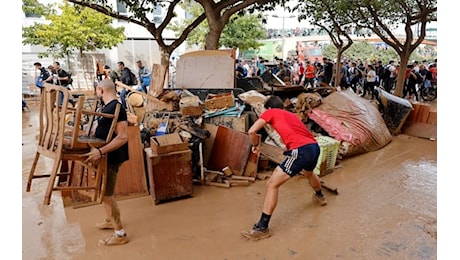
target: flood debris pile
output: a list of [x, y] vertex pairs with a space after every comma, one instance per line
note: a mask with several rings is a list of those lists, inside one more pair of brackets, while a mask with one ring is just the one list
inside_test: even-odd
[[392, 136], [377, 107], [372, 103], [367, 100], [360, 97], [351, 91], [334, 92], [324, 99], [321, 105], [313, 109], [308, 117], [317, 124], [332, 137], [340, 142], [339, 155], [343, 158], [380, 149], [392, 140]]

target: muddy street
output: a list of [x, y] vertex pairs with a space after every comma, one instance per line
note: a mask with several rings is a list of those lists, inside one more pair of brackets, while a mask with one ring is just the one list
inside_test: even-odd
[[[105, 217], [102, 205], [98, 205], [79, 208], [65, 207], [59, 192], [54, 192], [49, 206], [43, 205], [43, 198], [48, 179], [34, 179], [31, 192], [26, 192], [27, 179], [35, 153], [38, 118], [38, 104], [29, 101], [30, 111], [22, 112], [22, 258], [30, 260], [41, 259], [179, 259], [226, 259], [230, 260], [255, 259], [437, 259], [437, 141], [400, 134], [382, 149], [343, 160], [332, 173], [321, 178], [329, 185], [338, 189], [339, 195], [324, 192], [329, 203], [324, 208], [312, 202], [312, 190], [304, 177], [294, 177], [281, 187], [278, 205], [271, 219], [272, 237], [261, 241], [249, 241], [240, 236], [240, 231], [248, 229], [259, 219], [262, 207], [265, 180], [259, 180], [245, 187], [224, 188], [193, 185], [193, 197], [157, 204], [149, 196], [120, 200], [119, 204], [123, 223], [130, 240], [126, 245], [103, 248], [97, 247], [98, 240], [110, 234], [111, 230], [98, 230], [94, 225]], [[51, 160], [41, 158], [37, 167], [37, 171], [45, 171], [51, 168]]]

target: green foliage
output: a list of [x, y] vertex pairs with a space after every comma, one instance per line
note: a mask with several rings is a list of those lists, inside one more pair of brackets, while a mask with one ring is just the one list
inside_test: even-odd
[[36, 23], [32, 26], [23, 28], [23, 44], [41, 45], [47, 48], [46, 52], [39, 53], [39, 57], [45, 57], [52, 56], [56, 58], [61, 58], [72, 53], [76, 50], [82, 52], [105, 48], [109, 49], [123, 42], [125, 38], [123, 27], [115, 28], [111, 26], [112, 18], [91, 9], [78, 6], [74, 7], [67, 3], [59, 6], [62, 12], [59, 16], [53, 12], [45, 16], [46, 20], [50, 23]]
[[[372, 62], [378, 60], [382, 60], [384, 63], [390, 60], [398, 60], [398, 56], [396, 52], [392, 48], [378, 47], [372, 44], [366, 42], [360, 41], [361, 42], [356, 42], [348, 49], [342, 54], [342, 59], [353, 60], [357, 60], [359, 59], [363, 61], [368, 61]], [[337, 50], [335, 46], [330, 44], [323, 47], [323, 54], [325, 57], [334, 58], [337, 56]]]
[[[184, 19], [181, 21], [175, 21], [171, 23], [167, 26], [167, 29], [174, 31], [176, 37], [179, 37], [188, 25], [190, 24], [199, 16], [204, 12], [204, 10], [201, 5], [189, 2], [184, 3], [180, 3], [179, 5], [190, 14], [189, 18]], [[209, 26], [207, 21], [205, 20], [190, 33], [187, 38], [186, 41], [188, 45], [197, 45], [203, 48], [206, 37], [209, 32]]]
[[[263, 26], [263, 17], [255, 14], [246, 15], [238, 14], [233, 14], [226, 25], [219, 39], [219, 46], [224, 46], [230, 48], [238, 48], [241, 50], [245, 50], [253, 48], [256, 49], [261, 46], [257, 41], [266, 37], [266, 32]], [[180, 5], [191, 15], [189, 19], [185, 19], [181, 22], [175, 22], [170, 24], [167, 28], [175, 32], [175, 36], [179, 36], [186, 27], [189, 24], [205, 11], [199, 4], [183, 4]], [[209, 26], [207, 21], [205, 20], [188, 35], [186, 42], [190, 45], [196, 45], [203, 47], [209, 32]]]
[[231, 48], [238, 48], [242, 51], [250, 49], [257, 49], [262, 45], [257, 41], [260, 39], [266, 38], [266, 32], [262, 23], [262, 18], [258, 15], [253, 14], [251, 15], [247, 15], [241, 16], [237, 15], [233, 15], [225, 27], [219, 40], [219, 45]]
[[40, 17], [47, 15], [51, 13], [53, 9], [53, 5], [52, 4], [44, 5], [40, 3], [36, 0], [23, 0], [22, 10], [27, 15], [25, 16]]
[[[395, 50], [390, 47], [384, 47], [376, 46], [370, 43], [361, 41], [359, 42], [355, 42], [350, 48], [346, 50], [342, 56], [343, 59], [354, 60], [361, 59], [359, 60], [373, 62], [373, 61], [382, 60], [385, 64], [390, 60], [399, 61], [399, 56]], [[420, 61], [425, 60], [434, 60], [436, 57], [436, 52], [433, 47], [427, 46], [418, 48], [410, 57], [410, 60], [416, 60]], [[328, 44], [323, 47], [323, 56], [331, 58], [335, 58], [337, 54], [337, 48], [332, 44]]]

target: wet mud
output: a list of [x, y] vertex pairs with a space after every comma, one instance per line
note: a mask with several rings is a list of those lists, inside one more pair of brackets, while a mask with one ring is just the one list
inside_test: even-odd
[[[314, 204], [311, 199], [313, 192], [304, 178], [294, 177], [281, 187], [278, 204], [270, 223], [273, 237], [259, 241], [248, 241], [239, 234], [241, 230], [249, 229], [259, 219], [262, 207], [265, 181], [259, 180], [246, 187], [223, 188], [193, 185], [193, 197], [155, 205], [150, 196], [119, 201], [123, 224], [130, 240], [127, 245], [104, 248], [97, 247], [97, 241], [113, 231], [96, 229], [94, 225], [105, 217], [102, 205], [79, 208], [64, 207], [59, 192], [53, 192], [51, 206], [42, 205], [47, 179], [34, 179], [31, 192], [25, 192], [27, 178], [35, 153], [38, 107], [30, 103], [31, 111], [23, 113], [22, 179], [23, 184], [22, 201], [22, 259], [188, 259], [395, 259], [437, 259], [437, 142], [402, 134], [394, 137], [393, 141], [382, 149], [342, 160], [335, 170], [322, 178], [329, 186], [337, 188], [340, 194], [335, 195], [325, 191], [329, 204], [324, 207]], [[51, 160], [41, 158], [37, 170], [44, 171], [51, 168]]]

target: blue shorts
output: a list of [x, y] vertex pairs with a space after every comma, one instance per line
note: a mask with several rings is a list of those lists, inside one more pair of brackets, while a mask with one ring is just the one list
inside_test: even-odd
[[316, 143], [308, 144], [292, 150], [286, 151], [282, 154], [287, 155], [280, 165], [281, 169], [291, 177], [293, 177], [298, 174], [304, 169], [307, 171], [312, 171], [316, 166], [319, 157], [320, 151], [320, 146]]

